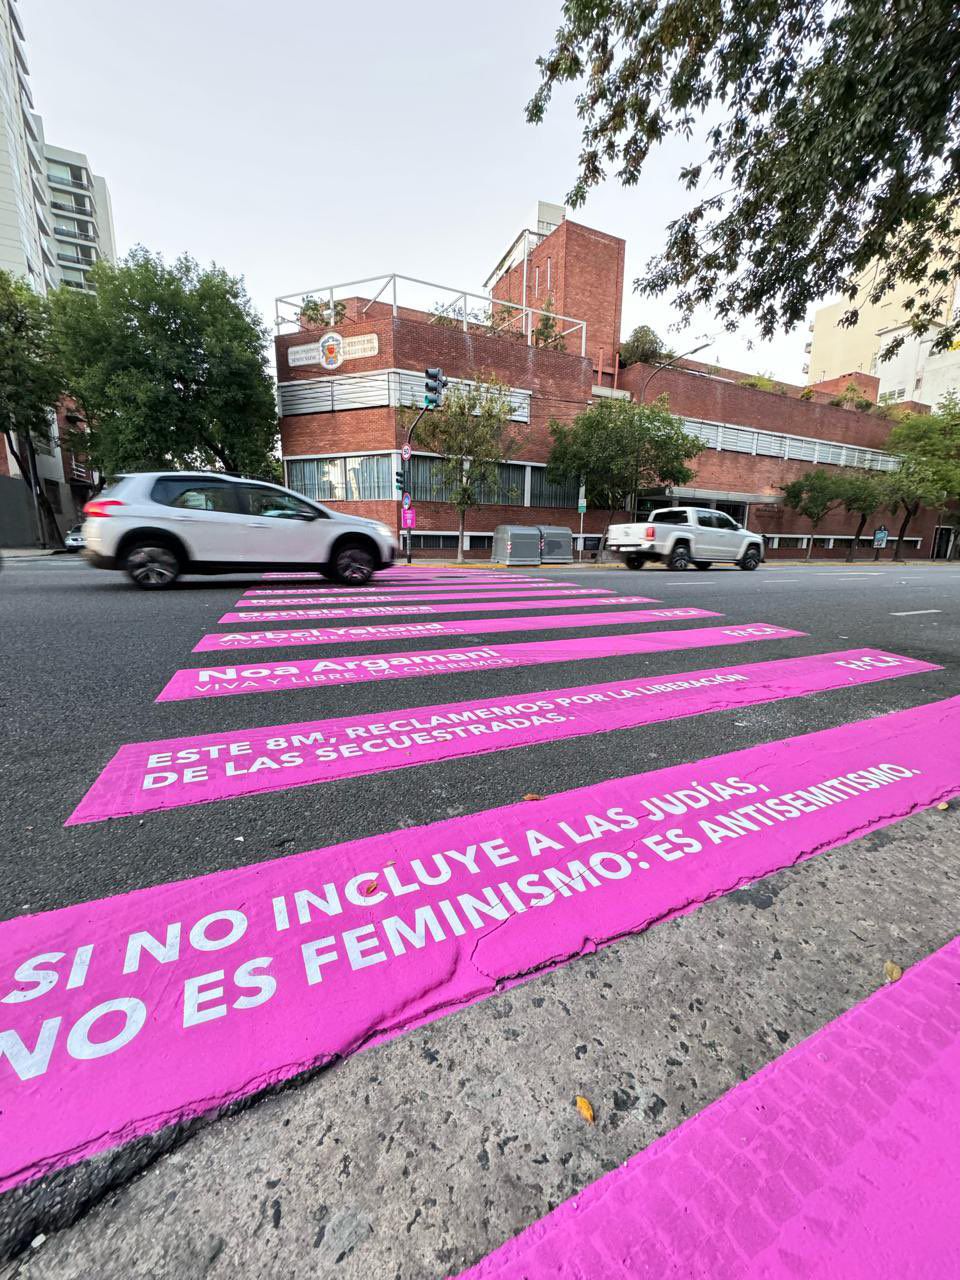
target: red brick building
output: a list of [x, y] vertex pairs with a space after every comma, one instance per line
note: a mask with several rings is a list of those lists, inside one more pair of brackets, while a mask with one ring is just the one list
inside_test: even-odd
[[[890, 422], [837, 401], [844, 388], [756, 387], [744, 373], [687, 360], [666, 368], [640, 364], [618, 367], [625, 246], [623, 241], [560, 216], [522, 231], [488, 280], [489, 297], [393, 276], [278, 299], [276, 356], [282, 452], [288, 485], [308, 496], [399, 527], [400, 509], [395, 482], [409, 409], [423, 404], [425, 367], [441, 367], [452, 382], [496, 378], [510, 389], [516, 449], [481, 504], [467, 514], [467, 553], [473, 558], [489, 557], [493, 531], [499, 523], [567, 525], [579, 539], [578, 485], [551, 485], [546, 479], [551, 420], [570, 421], [597, 396], [618, 395], [649, 401], [666, 394], [670, 407], [705, 444], [690, 486], [643, 497], [642, 511], [674, 501], [719, 507], [766, 535], [769, 555], [794, 555], [806, 549], [810, 526], [783, 505], [782, 486], [816, 465], [891, 470], [897, 463], [885, 450]], [[437, 459], [415, 445], [408, 473], [417, 514], [413, 551], [426, 555], [448, 555], [456, 545], [457, 515], [447, 496]], [[857, 520], [837, 511], [820, 526], [813, 544], [818, 554], [846, 555]], [[907, 554], [929, 555], [936, 534], [937, 516], [927, 512], [910, 526]], [[595, 551], [611, 513], [590, 510], [583, 518], [584, 548]], [[534, 345], [545, 311], [553, 312], [563, 349], [549, 350]], [[321, 308], [319, 320], [304, 321], [299, 310], [308, 296]], [[880, 513], [876, 522], [895, 532], [898, 523], [892, 513]]]

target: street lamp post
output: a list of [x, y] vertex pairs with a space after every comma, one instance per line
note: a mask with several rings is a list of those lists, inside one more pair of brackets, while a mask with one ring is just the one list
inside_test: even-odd
[[[652, 379], [664, 369], [675, 365], [677, 361], [690, 357], [704, 350], [711, 345], [710, 340], [699, 345], [685, 353], [673, 356], [668, 360], [657, 365], [646, 377], [641, 386], [639, 396], [639, 403], [644, 404], [647, 389]], [[640, 449], [638, 444], [635, 466], [633, 516], [636, 523], [639, 498], [638, 492], [640, 463]]]

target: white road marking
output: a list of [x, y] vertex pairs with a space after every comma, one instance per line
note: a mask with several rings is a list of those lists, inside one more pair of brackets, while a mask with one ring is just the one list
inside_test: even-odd
[[892, 612], [890, 616], [914, 616], [922, 614], [938, 614], [943, 611], [939, 609], [925, 609], [921, 610], [914, 610], [908, 611]]

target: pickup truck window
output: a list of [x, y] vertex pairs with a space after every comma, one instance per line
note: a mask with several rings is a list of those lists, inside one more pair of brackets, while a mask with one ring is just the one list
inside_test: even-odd
[[716, 528], [720, 527], [717, 520], [715, 512], [707, 510], [700, 510], [696, 511], [697, 523], [700, 527], [712, 528]]
[[656, 523], [661, 523], [683, 525], [688, 523], [687, 514], [686, 509], [667, 509], [652, 513], [651, 519]]
[[714, 512], [716, 527], [728, 531], [739, 531], [740, 527], [731, 517], [722, 512]]

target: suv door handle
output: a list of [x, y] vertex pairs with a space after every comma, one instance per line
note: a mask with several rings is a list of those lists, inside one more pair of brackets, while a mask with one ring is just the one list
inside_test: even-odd
[[267, 528], [270, 526], [264, 521], [246, 521], [246, 527], [261, 528]]

